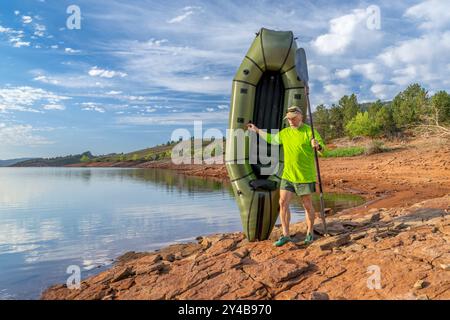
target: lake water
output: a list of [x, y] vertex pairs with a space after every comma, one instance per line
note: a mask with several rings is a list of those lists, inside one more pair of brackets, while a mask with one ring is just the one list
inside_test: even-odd
[[[66, 272], [68, 266], [75, 265], [80, 267], [83, 279], [108, 267], [116, 257], [128, 251], [151, 251], [173, 243], [192, 241], [198, 236], [213, 233], [241, 231], [240, 215], [229, 184], [214, 180], [185, 176], [168, 170], [120, 168], [0, 168], [0, 299], [37, 299], [45, 288], [55, 283], [65, 283], [69, 276]], [[338, 210], [358, 205], [364, 201], [355, 195], [335, 195], [329, 194], [325, 196], [326, 206]], [[303, 210], [294, 202], [291, 206], [293, 222], [304, 219]]]

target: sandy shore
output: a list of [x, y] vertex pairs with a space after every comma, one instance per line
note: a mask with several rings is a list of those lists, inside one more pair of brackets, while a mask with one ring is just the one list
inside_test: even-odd
[[[450, 217], [450, 145], [439, 140], [421, 140], [404, 146], [397, 145], [396, 150], [375, 155], [333, 159], [320, 159], [326, 192], [348, 192], [363, 195], [368, 201], [366, 205], [336, 213], [328, 218], [331, 237], [320, 237], [308, 248], [301, 244], [306, 228], [304, 223], [296, 223], [291, 230], [298, 242], [274, 249], [272, 242], [281, 232], [276, 227], [270, 240], [254, 243], [247, 242], [241, 233], [222, 234], [198, 237], [198, 242], [169, 246], [156, 252], [140, 253], [131, 252], [120, 257], [112, 268], [83, 281], [80, 290], [70, 290], [64, 285], [53, 286], [42, 294], [42, 299], [450, 299]], [[226, 179], [226, 171], [223, 165], [174, 167], [168, 162], [132, 164], [136, 167], [152, 167], [174, 169], [186, 174]], [[320, 235], [322, 227], [318, 219], [315, 228]], [[126, 166], [119, 163], [112, 166]]]

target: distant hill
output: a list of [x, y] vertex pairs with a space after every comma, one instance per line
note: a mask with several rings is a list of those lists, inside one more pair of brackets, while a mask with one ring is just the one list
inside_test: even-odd
[[[170, 141], [166, 143], [148, 148], [126, 153], [110, 153], [110, 154], [94, 156], [88, 151], [81, 154], [65, 156], [64, 157], [46, 158], [36, 158], [16, 163], [10, 166], [19, 167], [56, 167], [68, 165], [74, 165], [82, 163], [99, 163], [134, 162], [141, 162], [163, 160], [171, 158], [172, 148], [180, 142]], [[211, 143], [211, 140], [206, 139], [201, 142], [203, 147]], [[183, 144], [189, 145], [194, 142], [189, 140], [181, 142]]]
[[[171, 158], [172, 148], [180, 143], [185, 145], [186, 148], [194, 142], [190, 140], [182, 141], [183, 142], [170, 141], [164, 144], [159, 145], [152, 147], [131, 152], [127, 153], [115, 154], [102, 156], [98, 156], [86, 162], [112, 162], [110, 163], [119, 162], [133, 162], [137, 161], [141, 162], [163, 160]], [[203, 147], [211, 143], [211, 140], [205, 138], [201, 143]]]
[[0, 167], [5, 167], [13, 165], [17, 163], [29, 160], [35, 158], [18, 158], [16, 159], [0, 160]]
[[90, 151], [88, 151], [81, 154], [64, 156], [60, 157], [50, 158], [36, 158], [23, 161], [15, 163], [9, 166], [18, 167], [55, 167], [79, 163], [83, 161], [87, 161], [94, 158]]
[[[372, 102], [359, 103], [359, 105], [362, 111], [368, 111], [369, 107], [376, 101], [372, 101]], [[392, 101], [381, 101], [381, 103], [383, 106], [388, 105], [392, 103]]]

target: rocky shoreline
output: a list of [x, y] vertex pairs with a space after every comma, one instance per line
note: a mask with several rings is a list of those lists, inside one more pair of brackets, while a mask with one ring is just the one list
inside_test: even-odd
[[[118, 258], [113, 267], [83, 281], [79, 290], [70, 290], [64, 285], [54, 285], [43, 292], [41, 299], [281, 299], [450, 299], [450, 218], [450, 145], [427, 142], [423, 144], [412, 145], [386, 153], [348, 158], [320, 159], [326, 192], [343, 192], [356, 193], [369, 200], [365, 205], [327, 216], [331, 237], [322, 237], [320, 219], [316, 221], [317, 240], [308, 248], [301, 244], [307, 228], [304, 223], [296, 223], [290, 230], [297, 241], [277, 249], [271, 244], [280, 234], [280, 227], [275, 228], [270, 240], [251, 243], [246, 240], [242, 233], [219, 234], [199, 237], [197, 242], [173, 245], [154, 252], [128, 253]], [[170, 163], [152, 164], [158, 168], [175, 169], [186, 174], [226, 179], [226, 171], [223, 165], [171, 167]], [[135, 167], [149, 167], [148, 162]]]
[[[141, 253], [130, 252], [120, 257], [112, 268], [83, 281], [79, 290], [70, 290], [64, 285], [56, 285], [46, 290], [42, 295], [43, 299], [233, 299], [450, 299], [450, 253], [448, 249], [450, 242], [450, 194], [446, 196], [417, 203], [407, 208], [396, 209], [379, 208], [370, 210], [364, 214], [339, 214], [328, 218], [330, 237], [321, 237], [308, 247], [303, 246], [301, 241], [305, 235], [306, 227], [304, 223], [296, 223], [291, 231], [298, 242], [288, 244], [281, 248], [275, 248], [271, 243], [280, 233], [280, 228], [275, 229], [270, 240], [250, 243], [239, 233], [221, 234], [199, 237], [197, 243], [191, 243], [172, 245], [155, 252]], [[379, 271], [379, 279], [373, 276], [374, 269]], [[316, 230], [320, 235], [322, 228], [318, 223]]]

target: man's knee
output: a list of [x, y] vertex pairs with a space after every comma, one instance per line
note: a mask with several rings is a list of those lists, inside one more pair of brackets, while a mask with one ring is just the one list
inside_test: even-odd
[[285, 194], [281, 196], [280, 195], [279, 204], [281, 208], [285, 208], [285, 209], [289, 207], [289, 203], [290, 197], [286, 194]]
[[287, 199], [285, 198], [280, 198], [279, 200], [279, 204], [281, 208], [284, 208], [288, 207], [289, 203]]
[[306, 208], [304, 209], [310, 210], [314, 210], [312, 203], [312, 199], [311, 195], [305, 195], [303, 197], [302, 195], [302, 200], [303, 206]]

